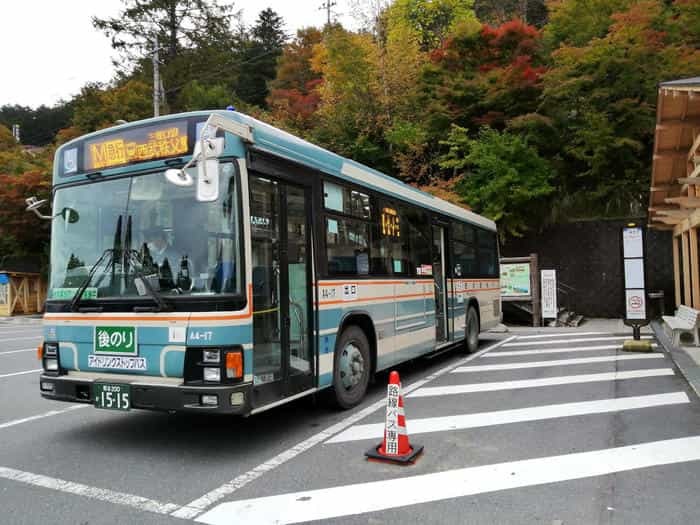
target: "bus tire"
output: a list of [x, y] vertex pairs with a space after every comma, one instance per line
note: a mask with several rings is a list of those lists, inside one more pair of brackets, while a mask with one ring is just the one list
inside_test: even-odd
[[360, 403], [364, 396], [368, 386], [371, 369], [370, 348], [368, 340], [363, 330], [357, 326], [351, 325], [344, 329], [337, 340], [334, 358], [333, 381], [333, 402], [342, 409], [349, 409]]
[[469, 306], [467, 310], [466, 318], [464, 351], [467, 353], [472, 353], [477, 351], [479, 342], [479, 319], [477, 311], [474, 306]]

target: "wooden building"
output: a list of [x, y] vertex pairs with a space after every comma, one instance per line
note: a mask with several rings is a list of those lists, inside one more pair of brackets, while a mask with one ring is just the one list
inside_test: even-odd
[[676, 305], [684, 304], [700, 310], [700, 273], [698, 228], [700, 228], [700, 77], [665, 82], [659, 85], [649, 210], [649, 228], [673, 230], [673, 253], [675, 296]]
[[46, 285], [40, 271], [39, 263], [29, 258], [6, 257], [0, 258], [0, 318], [20, 314], [34, 314], [43, 312], [46, 295]]

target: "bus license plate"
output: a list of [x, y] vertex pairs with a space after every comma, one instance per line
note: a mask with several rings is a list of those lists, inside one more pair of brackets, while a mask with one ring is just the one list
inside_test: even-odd
[[122, 384], [95, 383], [93, 394], [94, 404], [96, 408], [103, 409], [127, 411], [131, 409], [130, 400], [130, 385]]

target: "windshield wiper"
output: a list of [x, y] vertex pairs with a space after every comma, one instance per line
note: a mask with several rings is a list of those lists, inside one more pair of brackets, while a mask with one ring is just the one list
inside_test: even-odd
[[111, 248], [105, 250], [94, 265], [89, 270], [87, 278], [77, 291], [70, 304], [70, 311], [76, 312], [83, 295], [89, 286], [97, 270], [107, 256], [111, 256], [108, 263], [108, 267], [114, 263], [114, 258], [115, 250]]
[[[167, 303], [163, 298], [163, 297], [151, 284], [148, 277], [144, 273], [143, 271], [138, 269], [136, 264], [130, 264], [130, 268], [134, 273], [135, 277], [134, 282], [140, 295], [143, 295], [139, 287], [139, 282], [143, 287], [144, 291], [156, 302], [157, 306], [155, 310], [157, 312], [168, 310], [172, 310], [172, 306]], [[135, 262], [141, 265], [137, 250], [126, 250], [124, 254], [124, 260], [131, 263]]]

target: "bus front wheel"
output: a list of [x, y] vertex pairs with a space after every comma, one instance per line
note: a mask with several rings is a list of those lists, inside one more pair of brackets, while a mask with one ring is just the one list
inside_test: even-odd
[[473, 353], [478, 349], [479, 337], [479, 318], [476, 310], [473, 306], [469, 306], [467, 311], [466, 320], [466, 326], [465, 343], [464, 348], [467, 353]]
[[334, 400], [337, 405], [344, 409], [349, 409], [360, 403], [366, 392], [369, 380], [371, 366], [369, 344], [366, 336], [363, 330], [357, 326], [348, 326], [340, 335], [336, 344], [334, 363], [333, 382]]

